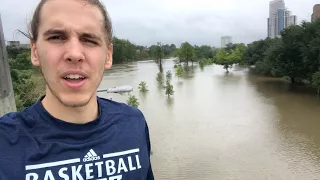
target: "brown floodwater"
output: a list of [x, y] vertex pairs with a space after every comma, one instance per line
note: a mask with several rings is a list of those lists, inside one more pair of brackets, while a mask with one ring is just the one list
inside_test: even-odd
[[[320, 100], [313, 91], [302, 86], [293, 86], [278, 79], [254, 76], [247, 68], [235, 67], [227, 75], [223, 68], [217, 65], [207, 66], [202, 69], [195, 65], [184, 77], [178, 78], [173, 75], [171, 82], [174, 88], [175, 93], [170, 99], [165, 95], [165, 91], [157, 84], [156, 79], [158, 68], [154, 61], [145, 61], [126, 64], [116, 65], [110, 70], [106, 72], [100, 88], [104, 88], [123, 85], [130, 85], [134, 87], [132, 94], [136, 95], [140, 103], [139, 108], [144, 114], [149, 126], [152, 149], [153, 154], [151, 158], [155, 179], [160, 180], [320, 180]], [[126, 102], [128, 95], [107, 94], [99, 93], [100, 97], [112, 97], [114, 101]], [[145, 94], [141, 94], [138, 89], [138, 84], [142, 81], [146, 81], [149, 91]], [[172, 60], [166, 60], [164, 64], [164, 71], [174, 71]]]

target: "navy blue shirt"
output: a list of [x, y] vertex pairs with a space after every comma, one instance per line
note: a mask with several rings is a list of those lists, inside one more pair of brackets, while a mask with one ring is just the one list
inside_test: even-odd
[[98, 97], [99, 113], [99, 117], [95, 120], [85, 124], [75, 124], [66, 122], [55, 118], [46, 111], [41, 102], [42, 98], [33, 105], [20, 112], [10, 113], [0, 118], [0, 180], [83, 180], [87, 179], [100, 180], [154, 180], [150, 159], [150, 143], [148, 126], [144, 117], [141, 111], [125, 104], [112, 101]]

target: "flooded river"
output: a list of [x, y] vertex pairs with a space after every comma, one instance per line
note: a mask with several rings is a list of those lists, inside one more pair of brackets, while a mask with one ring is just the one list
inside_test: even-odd
[[[122, 85], [130, 85], [134, 87], [133, 93], [139, 100], [139, 108], [144, 114], [149, 125], [153, 154], [151, 158], [155, 179], [160, 180], [320, 180], [320, 101], [315, 94], [302, 87], [293, 87], [278, 80], [251, 75], [249, 69], [234, 67], [228, 75], [221, 66], [214, 65], [205, 67], [201, 69], [197, 65], [183, 77], [178, 79], [173, 75], [172, 82], [175, 93], [169, 100], [166, 96], [164, 90], [157, 85], [156, 78], [158, 67], [152, 60], [122, 65], [116, 65], [106, 73], [100, 88]], [[128, 96], [124, 95], [105, 94], [99, 93], [100, 97], [111, 97], [117, 101], [125, 102]], [[146, 81], [149, 91], [146, 95], [139, 93], [138, 85], [141, 81]], [[164, 71], [173, 70], [173, 60], [166, 60], [164, 64]]]

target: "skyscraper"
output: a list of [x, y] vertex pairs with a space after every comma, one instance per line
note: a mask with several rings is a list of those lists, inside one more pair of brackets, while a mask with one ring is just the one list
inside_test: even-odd
[[313, 8], [313, 12], [312, 16], [311, 21], [315, 21], [316, 19], [320, 18], [320, 4], [316, 4]]
[[268, 33], [268, 37], [273, 38], [278, 37], [283, 30], [291, 25], [296, 25], [297, 20], [296, 16], [293, 16], [291, 12], [285, 8], [285, 4], [284, 0], [274, 0], [270, 2], [269, 7], [269, 17], [267, 20]]
[[221, 39], [221, 48], [225, 48], [227, 44], [232, 43], [232, 37], [230, 36], [222, 36]]

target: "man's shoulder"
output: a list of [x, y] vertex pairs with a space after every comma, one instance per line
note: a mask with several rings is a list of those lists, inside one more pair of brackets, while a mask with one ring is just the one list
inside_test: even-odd
[[137, 108], [131, 106], [121, 102], [118, 102], [111, 100], [99, 97], [99, 105], [101, 106], [101, 110], [106, 113], [109, 114], [121, 114], [129, 116], [134, 116], [144, 118], [144, 116], [142, 112]]
[[17, 127], [21, 126], [21, 122], [23, 118], [24, 115], [25, 117], [25, 111], [20, 111], [22, 112], [10, 112], [6, 114], [1, 117], [0, 118], [0, 133], [1, 131], [3, 132], [5, 131], [9, 132], [13, 130], [19, 128]]
[[18, 115], [22, 112], [10, 112], [6, 114], [1, 117], [0, 118], [0, 128], [1, 130], [1, 126], [10, 125], [8, 124], [15, 125], [19, 124], [19, 122], [17, 120]]

